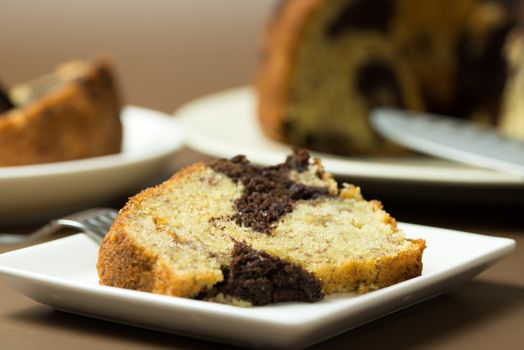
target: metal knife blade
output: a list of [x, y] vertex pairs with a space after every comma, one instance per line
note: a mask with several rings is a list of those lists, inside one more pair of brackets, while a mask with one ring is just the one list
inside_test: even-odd
[[380, 108], [373, 110], [370, 117], [372, 125], [381, 135], [390, 140], [411, 149], [427, 154], [454, 161], [491, 169], [514, 173], [524, 176], [524, 142], [508, 138], [498, 133], [494, 128], [465, 120], [442, 116], [410, 111]]

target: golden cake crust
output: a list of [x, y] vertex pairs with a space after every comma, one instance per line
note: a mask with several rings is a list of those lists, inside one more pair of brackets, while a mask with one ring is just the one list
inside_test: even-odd
[[[97, 265], [100, 284], [175, 296], [194, 296], [209, 284], [198, 282], [193, 276], [177, 275], [160, 261], [154, 252], [148, 251], [141, 247], [130, 237], [128, 223], [133, 220], [134, 212], [138, 210], [142, 201], [157, 195], [167, 187], [173, 185], [190, 174], [202, 171], [206, 166], [202, 163], [198, 163], [177, 173], [170, 179], [162, 184], [155, 187], [149, 188], [132, 197], [120, 212], [111, 229], [105, 237], [100, 249]], [[209, 285], [216, 282], [216, 276], [210, 276]]]
[[[56, 88], [26, 105], [6, 112], [0, 116], [0, 166], [12, 166], [63, 161], [106, 155], [119, 152], [122, 140], [122, 127], [120, 119], [121, 102], [116, 89], [110, 58], [101, 57], [83, 65], [84, 72], [74, 80], [65, 82]], [[59, 69], [68, 69], [66, 65]]]
[[281, 132], [282, 118], [289, 99], [289, 79], [293, 65], [293, 58], [295, 53], [297, 42], [300, 38], [305, 25], [309, 18], [319, 6], [321, 6], [324, 0], [309, 0], [293, 1], [283, 0], [278, 10], [278, 14], [272, 17], [264, 37], [262, 50], [263, 54], [262, 61], [258, 69], [255, 82], [255, 87], [257, 94], [257, 114], [263, 131], [272, 138], [281, 141], [285, 141]]

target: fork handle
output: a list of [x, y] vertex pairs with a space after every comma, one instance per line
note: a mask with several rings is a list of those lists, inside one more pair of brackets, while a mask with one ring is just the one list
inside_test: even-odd
[[29, 234], [23, 235], [25, 234], [2, 234], [1, 237], [0, 244], [17, 244], [23, 242], [28, 242], [47, 237], [58, 231], [60, 229], [60, 225], [55, 221], [51, 221], [51, 222], [42, 227], [35, 231]]

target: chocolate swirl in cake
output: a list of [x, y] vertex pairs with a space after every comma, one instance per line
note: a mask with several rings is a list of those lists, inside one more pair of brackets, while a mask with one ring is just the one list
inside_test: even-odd
[[0, 114], [14, 108], [14, 104], [11, 101], [8, 95], [4, 90], [1, 84], [0, 85]]
[[392, 68], [387, 63], [378, 61], [373, 61], [365, 64], [359, 69], [355, 82], [356, 88], [365, 98], [370, 108], [381, 106], [385, 106], [403, 108], [405, 107], [402, 91], [398, 78]]
[[363, 0], [348, 1], [348, 5], [341, 11], [333, 22], [328, 26], [326, 34], [328, 38], [333, 39], [340, 37], [343, 33], [352, 29], [377, 31], [384, 34], [389, 32], [391, 23], [394, 16], [395, 4], [393, 1], [383, 0], [375, 0], [373, 1]]
[[264, 168], [255, 166], [249, 163], [245, 156], [239, 155], [230, 160], [224, 159], [217, 160], [209, 164], [212, 169], [229, 177], [236, 182], [241, 182], [244, 186], [243, 195], [235, 201], [237, 212], [233, 218], [238, 225], [249, 227], [258, 232], [270, 234], [274, 224], [284, 215], [292, 211], [294, 203], [300, 200], [307, 200], [329, 195], [327, 188], [308, 186], [292, 181], [289, 177], [290, 171], [295, 170], [301, 173], [307, 169], [309, 162], [309, 154], [304, 150], [295, 150], [292, 156], [288, 156], [285, 163]]
[[252, 249], [246, 242], [236, 242], [232, 252], [232, 261], [229, 268], [223, 270], [225, 280], [216, 286], [216, 291], [250, 302], [254, 305], [264, 305], [272, 303], [291, 301], [298, 301], [313, 302], [321, 300], [324, 296], [320, 280], [312, 273], [297, 265], [262, 251]]

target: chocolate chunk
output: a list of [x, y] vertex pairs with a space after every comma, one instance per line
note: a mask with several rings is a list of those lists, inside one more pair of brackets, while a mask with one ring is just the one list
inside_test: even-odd
[[411, 49], [419, 54], [426, 55], [431, 55], [432, 51], [434, 45], [432, 36], [427, 32], [420, 32], [418, 33], [417, 33], [413, 41]]
[[306, 171], [308, 167], [310, 155], [309, 154], [305, 149], [298, 148], [294, 148], [293, 150], [293, 154], [287, 157], [286, 160], [285, 164], [290, 168], [295, 169], [300, 172]]
[[355, 83], [357, 90], [367, 99], [369, 108], [380, 106], [397, 107], [404, 108], [404, 103], [399, 82], [395, 73], [388, 64], [381, 62], [370, 62], [359, 69]]
[[235, 201], [237, 213], [232, 217], [238, 225], [249, 227], [258, 232], [270, 234], [273, 228], [274, 223], [287, 213], [292, 212], [294, 203], [299, 200], [307, 200], [329, 195], [327, 188], [308, 186], [289, 180], [289, 171], [294, 170], [301, 172], [305, 171], [309, 163], [309, 155], [305, 150], [295, 149], [293, 155], [287, 158], [285, 163], [264, 168], [257, 167], [250, 164], [244, 156], [237, 156], [230, 160], [218, 160], [208, 164], [212, 169], [229, 177], [236, 182], [240, 182], [245, 186], [241, 197]]
[[4, 90], [2, 87], [1, 83], [0, 85], [0, 114], [9, 110], [15, 107], [13, 103], [11, 101], [8, 95]]
[[232, 252], [232, 261], [229, 269], [224, 269], [224, 281], [215, 287], [219, 292], [249, 301], [254, 305], [264, 305], [272, 303], [291, 301], [299, 301], [314, 302], [320, 300], [324, 297], [320, 280], [312, 273], [295, 264], [286, 261], [262, 251], [254, 250], [244, 242], [236, 242]]
[[500, 100], [502, 96], [508, 74], [508, 69], [503, 49], [509, 32], [514, 25], [511, 21], [507, 21], [491, 31], [481, 43], [476, 37], [476, 33], [464, 33], [457, 46], [458, 67], [456, 83], [458, 92], [449, 110], [442, 111], [443, 113], [459, 117], [466, 118], [478, 111], [484, 111], [493, 118], [492, 123], [494, 123], [500, 109]]
[[245, 156], [241, 155], [237, 155], [230, 160], [223, 159], [215, 161], [210, 164], [211, 168], [218, 172], [220, 172], [230, 177], [233, 181], [237, 182], [244, 178], [254, 175], [258, 170], [258, 168], [249, 164], [249, 162]]
[[326, 34], [329, 39], [335, 39], [341, 36], [344, 32], [352, 29], [359, 30], [365, 30], [378, 31], [385, 34], [389, 31], [391, 22], [394, 14], [394, 1], [388, 0], [356, 0], [354, 1], [348, 1], [347, 7], [342, 10], [339, 15], [328, 27]]

